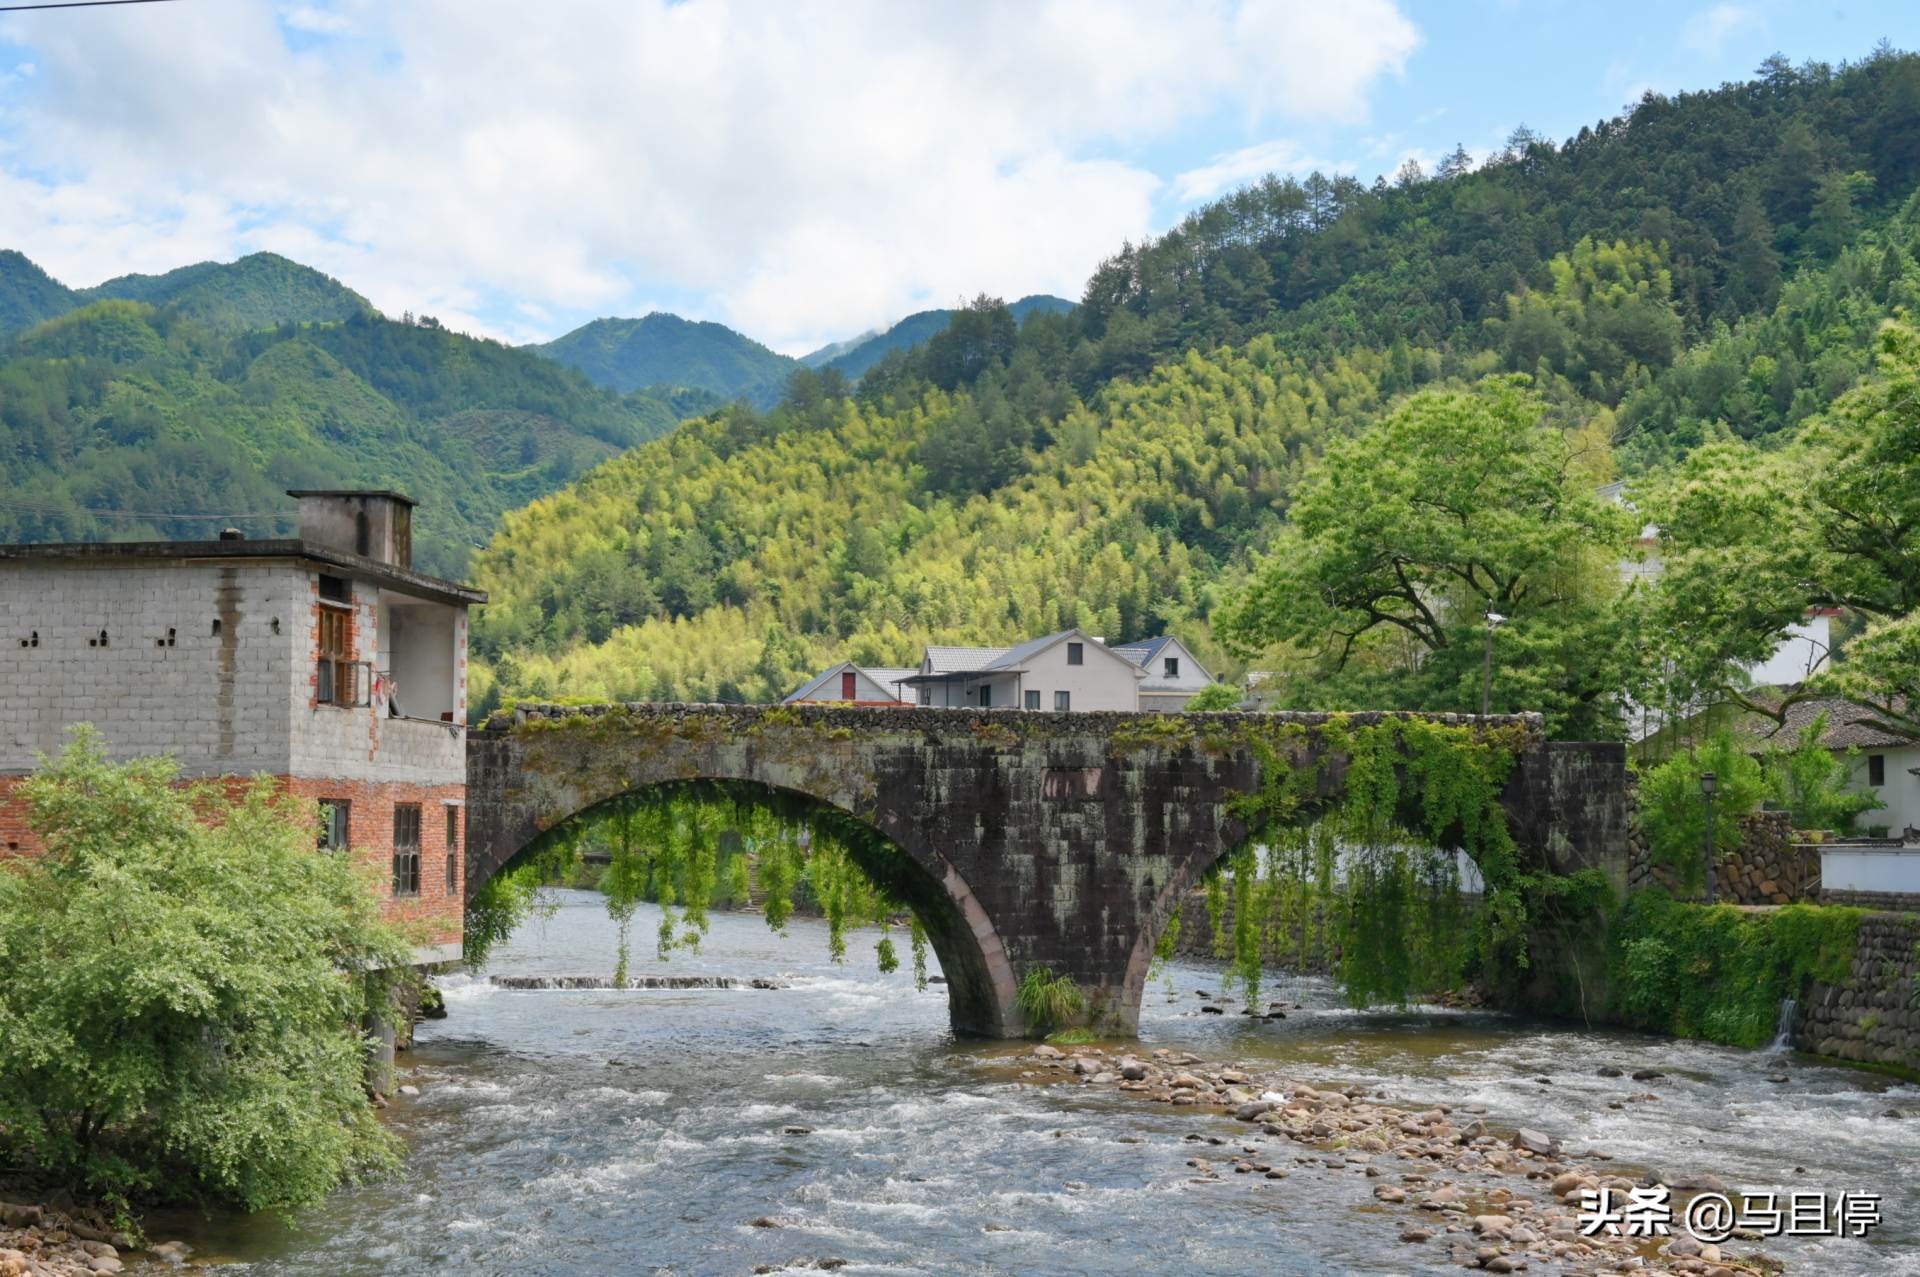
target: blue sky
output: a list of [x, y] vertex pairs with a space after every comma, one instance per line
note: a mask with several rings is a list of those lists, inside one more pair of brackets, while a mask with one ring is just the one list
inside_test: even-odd
[[1668, 94], [1745, 77], [1769, 53], [1834, 62], [1866, 55], [1879, 39], [1920, 48], [1920, 5], [1893, 2], [1517, 3], [1510, 0], [1216, 0], [1185, 4], [1037, 0], [943, 8], [864, 0], [788, 4], [598, 0], [534, 6], [519, 0], [180, 0], [176, 3], [0, 17], [0, 246], [18, 248], [70, 284], [269, 249], [328, 270], [390, 312], [427, 312], [454, 326], [519, 342], [554, 336], [594, 316], [664, 310], [725, 322], [790, 354], [980, 292], [1077, 294], [1090, 269], [1125, 240], [1162, 231], [1199, 202], [1268, 170], [1391, 173], [1410, 157], [1428, 166], [1458, 143], [1482, 157], [1521, 123], [1556, 138], [1614, 113], [1647, 89]]

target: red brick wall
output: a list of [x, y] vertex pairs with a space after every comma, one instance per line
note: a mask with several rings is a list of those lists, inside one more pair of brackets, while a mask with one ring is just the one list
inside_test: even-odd
[[[419, 896], [387, 899], [384, 912], [391, 920], [421, 924], [417, 944], [458, 944], [462, 934], [464, 882], [465, 784], [436, 786], [278, 777], [291, 793], [310, 799], [343, 799], [351, 803], [349, 837], [351, 851], [357, 860], [375, 867], [382, 892], [391, 892], [394, 813], [396, 804], [417, 803], [421, 808], [421, 853]], [[23, 777], [0, 777], [0, 857], [38, 854], [43, 848], [26, 827], [25, 802], [14, 794]], [[457, 803], [459, 848], [454, 850], [455, 880], [450, 892], [445, 878], [448, 856], [445, 805]]]
[[14, 792], [24, 778], [17, 776], [0, 776], [0, 857], [37, 854], [41, 849], [37, 841], [27, 828], [24, 802]]
[[421, 807], [421, 848], [420, 889], [418, 897], [389, 898], [384, 912], [395, 921], [422, 923], [427, 931], [416, 942], [437, 944], [458, 943], [462, 934], [464, 883], [462, 850], [455, 850], [455, 883], [450, 893], [446, 885], [447, 854], [445, 804], [457, 803], [459, 841], [464, 849], [465, 829], [465, 783], [435, 786], [376, 782], [283, 778], [292, 793], [315, 800], [342, 799], [350, 803], [349, 843], [356, 860], [374, 867], [384, 890], [391, 891], [394, 813], [397, 804], [416, 803]]

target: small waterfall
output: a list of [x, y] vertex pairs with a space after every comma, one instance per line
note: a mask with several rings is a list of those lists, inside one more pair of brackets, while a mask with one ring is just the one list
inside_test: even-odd
[[1791, 1049], [1791, 1040], [1797, 1008], [1797, 1002], [1793, 997], [1783, 998], [1780, 1006], [1776, 1024], [1776, 1036], [1767, 1050], [1772, 1053], [1782, 1053]]

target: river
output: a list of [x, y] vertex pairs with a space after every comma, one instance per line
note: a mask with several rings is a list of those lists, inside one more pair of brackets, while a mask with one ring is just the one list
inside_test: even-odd
[[[1459, 1273], [1439, 1252], [1396, 1240], [1407, 1209], [1376, 1204], [1363, 1177], [1303, 1172], [1279, 1183], [1248, 1175], [1195, 1184], [1186, 1134], [1245, 1132], [1232, 1121], [1097, 1089], [1022, 1081], [1018, 1045], [956, 1041], [946, 1031], [945, 989], [874, 970], [870, 936], [854, 938], [846, 966], [828, 961], [824, 923], [796, 918], [782, 938], [753, 916], [717, 914], [702, 951], [656, 964], [650, 946], [658, 912], [644, 905], [634, 922], [638, 972], [782, 977], [777, 990], [506, 991], [460, 976], [445, 981], [450, 1017], [425, 1024], [401, 1067], [422, 1094], [397, 1099], [389, 1115], [412, 1149], [406, 1179], [349, 1190], [287, 1222], [265, 1217], [200, 1223], [188, 1236], [202, 1257], [238, 1261], [259, 1274], [740, 1274], [795, 1261], [846, 1260], [845, 1273], [1076, 1275]], [[1737, 1187], [1881, 1191], [1887, 1223], [1868, 1239], [1769, 1242], [1795, 1273], [1920, 1275], [1920, 1088], [1798, 1058], [1454, 1011], [1351, 1012], [1324, 979], [1281, 979], [1267, 994], [1305, 1007], [1274, 1023], [1200, 1013], [1198, 991], [1219, 992], [1217, 971], [1176, 963], [1147, 994], [1142, 1045], [1288, 1066], [1305, 1082], [1361, 1084], [1397, 1103], [1482, 1108], [1493, 1125], [1528, 1125], [1676, 1177], [1710, 1170]], [[554, 891], [555, 913], [527, 925], [493, 960], [498, 974], [607, 974], [615, 933], [595, 894]], [[1602, 1064], [1667, 1074], [1647, 1084], [1596, 1076]], [[1610, 1111], [1607, 1100], [1645, 1089], [1661, 1098]]]

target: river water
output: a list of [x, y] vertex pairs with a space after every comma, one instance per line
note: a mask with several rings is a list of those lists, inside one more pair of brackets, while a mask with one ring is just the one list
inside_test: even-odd
[[[1302, 1170], [1283, 1182], [1244, 1175], [1193, 1183], [1187, 1133], [1244, 1134], [1237, 1123], [1112, 1092], [1021, 1080], [1018, 1045], [956, 1041], [946, 1031], [945, 989], [874, 971], [870, 937], [854, 939], [846, 966], [828, 961], [824, 923], [796, 918], [781, 938], [754, 916], [717, 914], [702, 951], [656, 965], [650, 950], [657, 913], [644, 905], [634, 923], [639, 972], [782, 977], [780, 990], [508, 991], [460, 976], [446, 981], [449, 1018], [425, 1025], [401, 1066], [422, 1094], [397, 1100], [390, 1116], [412, 1150], [406, 1179], [347, 1191], [294, 1219], [207, 1221], [188, 1234], [202, 1257], [238, 1260], [260, 1274], [747, 1274], [758, 1266], [843, 1259], [846, 1273], [1071, 1275], [1458, 1273], [1436, 1249], [1397, 1241], [1406, 1208], [1378, 1206], [1364, 1177]], [[1277, 1023], [1200, 1013], [1198, 991], [1219, 992], [1217, 971], [1178, 963], [1147, 994], [1142, 1045], [1287, 1065], [1303, 1082], [1363, 1085], [1397, 1103], [1483, 1108], [1492, 1126], [1529, 1125], [1675, 1178], [1710, 1170], [1737, 1187], [1881, 1191], [1887, 1221], [1870, 1239], [1768, 1243], [1797, 1273], [1920, 1274], [1920, 1088], [1792, 1057], [1451, 1011], [1351, 1012], [1325, 980], [1282, 979], [1266, 995], [1305, 1005]], [[595, 894], [555, 891], [553, 916], [529, 924], [492, 962], [498, 974], [608, 974], [615, 934]], [[1595, 1076], [1600, 1065], [1665, 1072], [1653, 1083]], [[1610, 1111], [1606, 1101], [1648, 1089], [1661, 1098]]]

